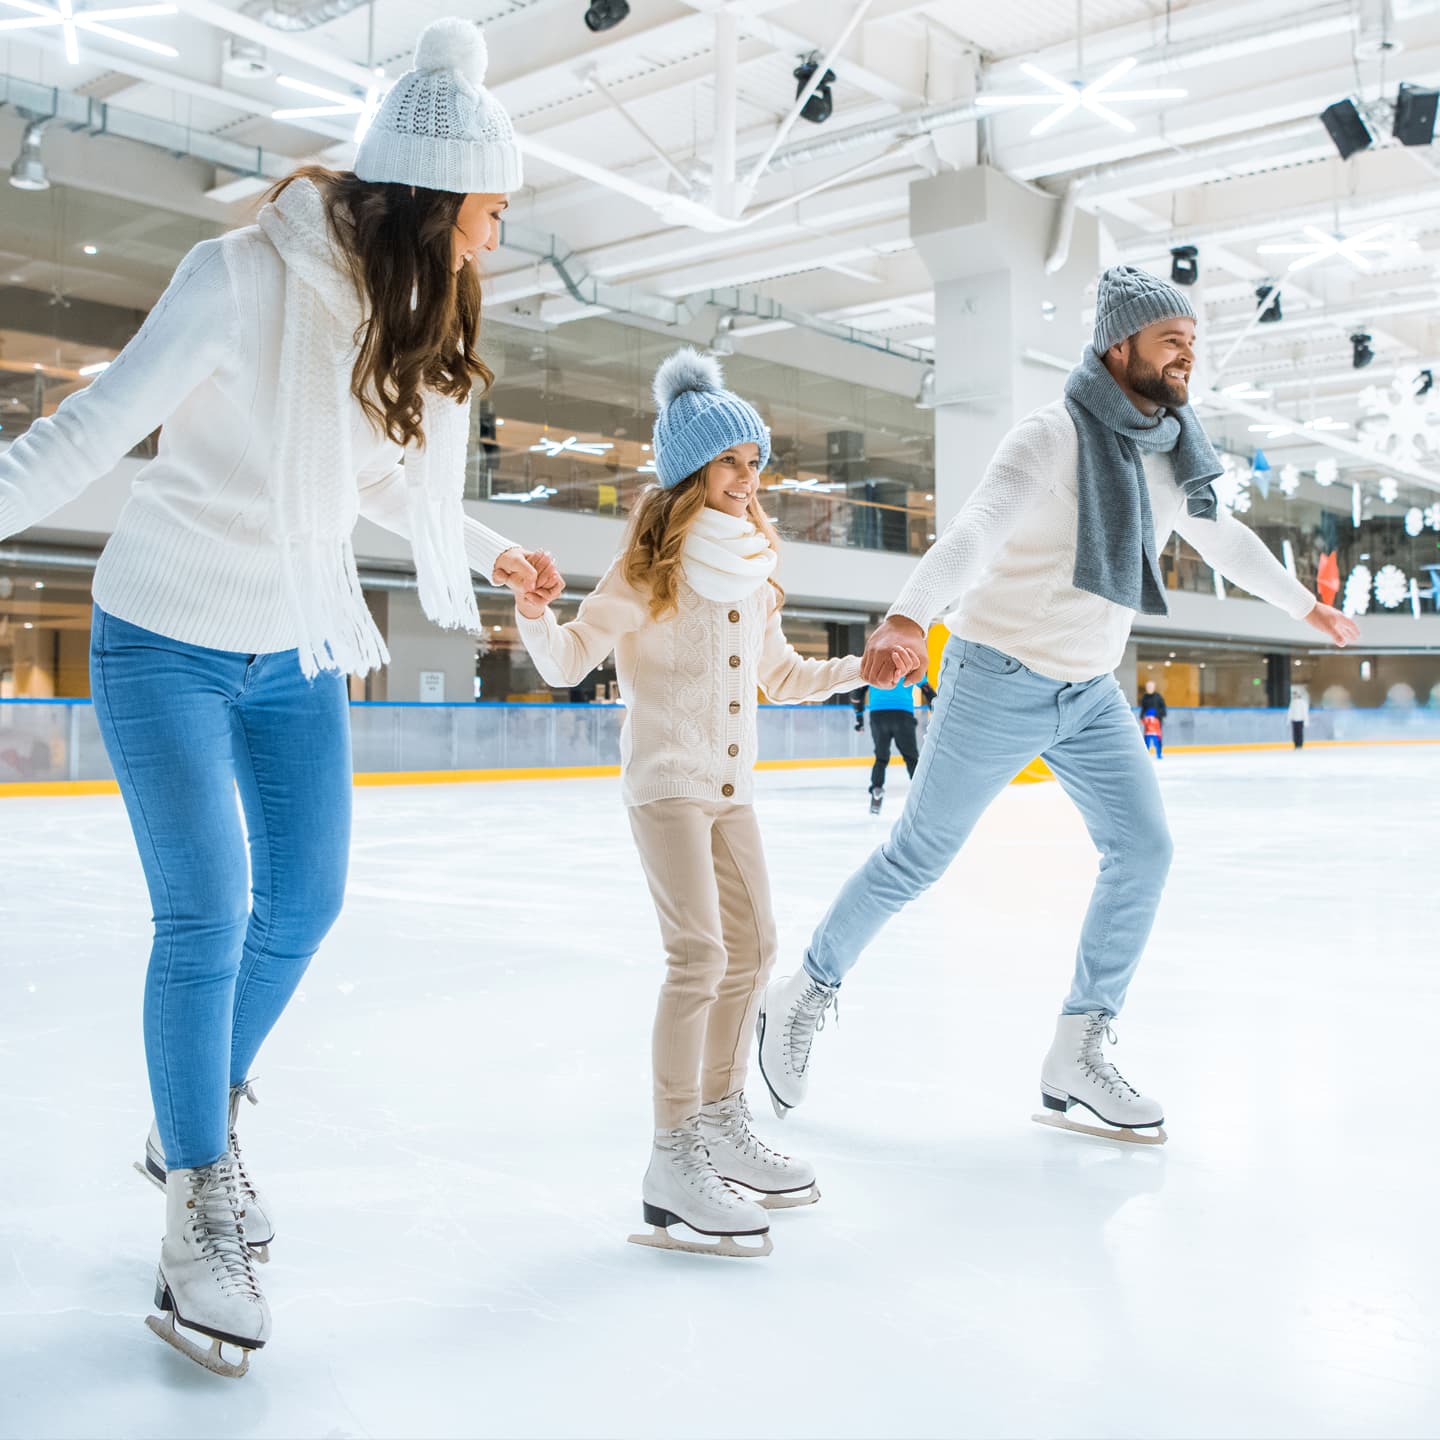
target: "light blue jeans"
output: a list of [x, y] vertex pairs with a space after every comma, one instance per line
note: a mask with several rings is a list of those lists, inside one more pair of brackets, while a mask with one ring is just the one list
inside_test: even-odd
[[191, 1168], [212, 1163], [228, 1149], [228, 1090], [243, 1079], [341, 908], [348, 864], [352, 787], [348, 698], [342, 677], [324, 673], [311, 683], [302, 676], [295, 651], [254, 655], [194, 647], [118, 620], [95, 607], [92, 626], [91, 679], [97, 720], [122, 792], [149, 888], [155, 931], [145, 988], [144, 1035], [154, 1110], [168, 1167]]
[[1022, 768], [1041, 755], [1078, 807], [1100, 854], [1100, 870], [1080, 939], [1073, 982], [1063, 1013], [1118, 1012], [1150, 933], [1170, 864], [1172, 845], [1154, 772], [1127, 701], [1112, 674], [1073, 685], [1045, 678], [991, 647], [954, 639], [946, 647], [931, 722], [904, 811], [888, 839], [848, 881], [814, 934], [804, 962], [813, 978], [839, 985], [887, 920], [941, 877], [990, 803]]

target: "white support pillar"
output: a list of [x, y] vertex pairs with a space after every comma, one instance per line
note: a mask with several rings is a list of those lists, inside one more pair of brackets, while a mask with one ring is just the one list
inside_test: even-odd
[[1098, 225], [1092, 214], [1076, 213], [1065, 263], [1052, 273], [1045, 271], [1061, 201], [1038, 193], [990, 167], [977, 166], [915, 181], [911, 189], [911, 234], [936, 286], [936, 490], [938, 518], [944, 524], [967, 499], [1002, 437], [1019, 418], [1063, 393], [1063, 370], [1040, 357], [1075, 364], [1090, 333], [1087, 317], [1098, 269]]

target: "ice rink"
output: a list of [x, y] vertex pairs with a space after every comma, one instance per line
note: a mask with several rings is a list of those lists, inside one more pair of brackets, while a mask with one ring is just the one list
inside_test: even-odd
[[[845, 985], [841, 1023], [819, 1037], [811, 1104], [781, 1124], [752, 1084], [761, 1134], [817, 1161], [823, 1202], [775, 1216], [773, 1257], [733, 1262], [629, 1247], [648, 1148], [648, 1028], [660, 970], [657, 933], [613, 780], [360, 790], [349, 906], [257, 1067], [262, 1105], [242, 1117], [248, 1159], [273, 1205], [279, 1236], [262, 1278], [275, 1313], [274, 1339], [238, 1384], [193, 1368], [144, 1330], [163, 1221], [162, 1198], [132, 1172], [149, 1119], [138, 1019], [149, 909], [118, 798], [5, 800], [0, 923], [0, 1436], [453, 1437], [1428, 1436], [1440, 1434], [1440, 1253], [1434, 1125], [1440, 746], [1167, 756], [1160, 770], [1178, 846], [1172, 884], [1112, 1053], [1123, 1072], [1166, 1103], [1169, 1146], [1149, 1150], [1055, 1133], [1029, 1121], [1095, 860], [1082, 827], [1055, 784], [1010, 788], [945, 880], [890, 927]], [[904, 799], [898, 770], [882, 821], [866, 814], [863, 770], [765, 774], [760, 789], [787, 970], [841, 879], [883, 835]]]

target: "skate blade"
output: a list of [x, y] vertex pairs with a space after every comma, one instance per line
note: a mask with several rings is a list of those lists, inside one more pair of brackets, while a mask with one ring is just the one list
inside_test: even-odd
[[250, 1350], [238, 1346], [241, 1358], [238, 1363], [228, 1360], [224, 1355], [221, 1341], [212, 1337], [206, 1350], [179, 1331], [172, 1313], [168, 1318], [154, 1315], [146, 1317], [145, 1326], [166, 1343], [203, 1368], [223, 1378], [243, 1378], [248, 1372]]
[[1104, 1127], [1070, 1120], [1059, 1113], [1045, 1111], [1034, 1114], [1032, 1118], [1034, 1122], [1052, 1128], [1133, 1145], [1164, 1145], [1168, 1137], [1163, 1128], [1158, 1126], [1143, 1130]]
[[269, 1242], [261, 1243], [247, 1243], [252, 1256], [257, 1262], [266, 1264], [270, 1262]]
[[[657, 1249], [734, 1258], [761, 1258], [772, 1254], [773, 1246], [769, 1232], [757, 1236], [719, 1236], [708, 1242], [683, 1240], [672, 1236], [665, 1227], [653, 1226], [650, 1233], [633, 1234], [627, 1237], [629, 1243]], [[740, 1244], [740, 1240], [758, 1240], [760, 1244]]]
[[133, 1162], [133, 1167], [139, 1175], [160, 1190], [162, 1194], [165, 1193], [165, 1182], [154, 1174], [143, 1161]]

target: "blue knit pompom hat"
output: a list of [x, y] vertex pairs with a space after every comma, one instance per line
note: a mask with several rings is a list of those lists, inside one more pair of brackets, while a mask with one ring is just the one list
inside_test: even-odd
[[734, 445], [751, 441], [759, 447], [762, 471], [768, 462], [771, 448], [769, 430], [754, 407], [724, 387], [722, 370], [716, 360], [687, 347], [668, 357], [658, 368], [652, 388], [658, 413], [654, 429], [653, 444], [658, 481], [662, 489], [670, 490]]

